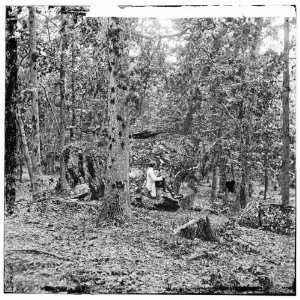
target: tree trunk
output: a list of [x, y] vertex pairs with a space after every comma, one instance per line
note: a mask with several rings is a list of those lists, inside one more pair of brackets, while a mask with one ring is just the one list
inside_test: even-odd
[[224, 193], [226, 190], [226, 163], [225, 158], [221, 158], [220, 161], [219, 171], [220, 175], [219, 187], [219, 191], [220, 193]]
[[268, 175], [268, 155], [266, 150], [264, 157], [264, 201], [266, 201], [268, 189], [268, 180], [269, 182]]
[[283, 108], [282, 138], [283, 145], [282, 154], [282, 158], [281, 181], [281, 189], [282, 203], [285, 207], [289, 205], [289, 172], [290, 150], [289, 125], [289, 92], [290, 88], [289, 83], [289, 19], [285, 17], [284, 24], [284, 64], [283, 81], [282, 104]]
[[193, 121], [194, 106], [193, 105], [189, 105], [189, 107], [188, 111], [184, 120], [182, 131], [182, 133], [186, 135], [190, 133], [191, 131], [191, 129]]
[[36, 10], [32, 5], [29, 9], [29, 45], [30, 49], [29, 62], [30, 71], [29, 72], [29, 87], [31, 91], [32, 99], [32, 158], [33, 172], [35, 177], [38, 177], [41, 173], [41, 160], [40, 139], [39, 116], [39, 108], [37, 88], [37, 59], [38, 57], [36, 47], [37, 42], [36, 33], [36, 16], [35, 18]]
[[31, 157], [29, 153], [28, 145], [26, 136], [24, 128], [24, 124], [22, 118], [21, 113], [19, 108], [17, 108], [17, 119], [20, 133], [21, 137], [22, 150], [25, 160], [27, 167], [31, 185], [31, 188], [34, 192], [36, 187], [36, 181], [35, 183], [36, 178], [33, 174], [33, 169]]
[[128, 88], [122, 79], [125, 77], [122, 68], [122, 61], [125, 55], [124, 50], [122, 20], [119, 18], [111, 18], [107, 34], [108, 38], [108, 50], [109, 56], [108, 60], [109, 80], [108, 113], [108, 155], [105, 194], [105, 199], [102, 216], [107, 219], [121, 219], [125, 216], [130, 216], [131, 210], [129, 204], [129, 142], [129, 138], [127, 110], [127, 106], [125, 94], [125, 90]]
[[219, 188], [219, 168], [218, 166], [214, 166], [213, 170], [212, 181], [211, 199], [212, 204], [216, 199], [218, 194]]
[[75, 139], [74, 133], [74, 129], [76, 124], [75, 103], [75, 69], [75, 54], [74, 41], [75, 37], [74, 30], [75, 26], [75, 22], [73, 19], [73, 30], [71, 42], [71, 90], [72, 114], [71, 119], [70, 136], [70, 140], [72, 143]]
[[60, 155], [60, 188], [62, 192], [67, 188], [66, 173], [63, 154], [63, 148], [65, 145], [65, 58], [66, 54], [65, 53], [67, 48], [66, 25], [66, 20], [64, 16], [65, 12], [65, 8], [64, 5], [61, 9], [61, 14], [60, 43], [60, 47], [61, 51], [60, 60], [60, 129], [59, 127], [60, 135], [59, 149]]
[[[245, 140], [244, 142], [242, 137], [241, 154], [241, 160], [242, 170], [240, 188], [238, 194], [240, 204], [241, 208], [245, 208], [248, 202], [249, 192], [248, 193], [249, 185], [249, 176], [248, 165], [247, 158], [248, 160], [247, 149], [248, 149], [247, 144], [248, 144]], [[244, 133], [247, 135], [247, 132]]]
[[16, 167], [16, 153], [17, 139], [16, 116], [16, 101], [17, 79], [17, 40], [15, 36], [15, 33], [17, 21], [17, 17], [13, 12], [11, 6], [6, 6], [6, 29], [7, 33], [6, 40], [6, 83], [5, 106], [5, 178], [5, 205], [7, 213], [11, 214], [14, 212], [14, 208], [16, 191], [16, 182], [14, 174]]

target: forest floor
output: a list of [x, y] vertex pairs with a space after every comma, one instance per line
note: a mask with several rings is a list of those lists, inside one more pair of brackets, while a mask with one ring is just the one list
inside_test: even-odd
[[[150, 210], [134, 207], [131, 221], [120, 226], [100, 224], [100, 228], [95, 226], [96, 212], [91, 206], [78, 206], [58, 201], [55, 195], [45, 201], [33, 203], [28, 188], [28, 182], [18, 183], [17, 205], [16, 214], [5, 219], [5, 292], [22, 293], [111, 293], [182, 294], [196, 293], [205, 294], [294, 294], [292, 286], [295, 275], [295, 237], [276, 234], [258, 229], [252, 229], [238, 226], [232, 232], [239, 239], [225, 240], [220, 243], [202, 241], [198, 239], [188, 240], [173, 234], [175, 228], [198, 216], [200, 212], [173, 212]], [[208, 188], [204, 186], [200, 193], [207, 197]]]

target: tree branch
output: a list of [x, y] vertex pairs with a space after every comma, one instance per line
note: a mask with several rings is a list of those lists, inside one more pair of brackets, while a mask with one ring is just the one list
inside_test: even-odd
[[38, 84], [43, 88], [45, 95], [46, 99], [49, 105], [54, 118], [56, 124], [59, 131], [59, 124], [57, 119], [55, 113], [54, 109], [53, 104], [50, 100], [47, 93], [46, 89], [42, 84]]
[[166, 35], [150, 36], [144, 35], [140, 33], [136, 32], [132, 32], [133, 35], [143, 38], [151, 40], [151, 39], [155, 39], [156, 37], [156, 39], [171, 38], [183, 35], [188, 29], [185, 29], [182, 31], [174, 34]]

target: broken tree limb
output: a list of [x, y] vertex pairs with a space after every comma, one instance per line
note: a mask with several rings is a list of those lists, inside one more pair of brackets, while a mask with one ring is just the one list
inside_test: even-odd
[[132, 134], [128, 137], [135, 139], [145, 139], [147, 138], [156, 136], [162, 133], [166, 133], [165, 131], [161, 131], [153, 132], [146, 130], [138, 133]]

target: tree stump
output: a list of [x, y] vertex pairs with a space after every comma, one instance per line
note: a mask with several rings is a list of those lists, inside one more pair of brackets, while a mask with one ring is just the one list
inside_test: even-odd
[[203, 214], [197, 219], [192, 220], [189, 222], [181, 226], [175, 230], [175, 234], [177, 234], [188, 239], [193, 239], [198, 238], [207, 241], [211, 241], [215, 242], [219, 241], [219, 236], [226, 231], [226, 226], [230, 224], [230, 220], [224, 216], [219, 216], [211, 214]]
[[97, 200], [103, 196], [105, 187], [104, 183], [104, 179], [106, 167], [106, 159], [105, 155], [97, 151], [90, 145], [83, 143], [73, 143], [65, 146], [63, 150], [63, 154], [66, 171], [66, 178], [68, 183], [71, 188], [73, 188], [78, 185], [87, 184], [89, 188], [91, 196], [91, 200]]

